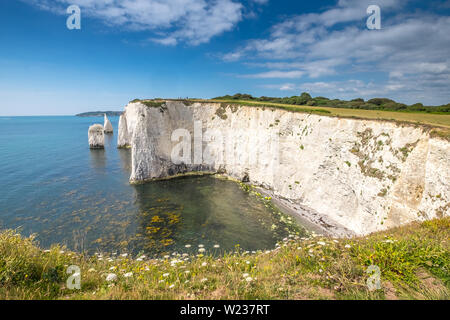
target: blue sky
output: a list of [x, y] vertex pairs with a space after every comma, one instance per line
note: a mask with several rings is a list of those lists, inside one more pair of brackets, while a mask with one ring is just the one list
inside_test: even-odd
[[[178, 97], [209, 98], [225, 94], [248, 93], [258, 96], [291, 96], [306, 91], [314, 95], [341, 99], [388, 97], [406, 103], [445, 104], [450, 102], [450, 1], [341, 0], [325, 1], [240, 0], [9, 0], [0, 2], [0, 116], [21, 115], [64, 115], [96, 110], [120, 110], [133, 98]], [[371, 3], [381, 7], [382, 30], [368, 30], [366, 9]], [[68, 30], [66, 8], [73, 3], [81, 8], [81, 30]]]

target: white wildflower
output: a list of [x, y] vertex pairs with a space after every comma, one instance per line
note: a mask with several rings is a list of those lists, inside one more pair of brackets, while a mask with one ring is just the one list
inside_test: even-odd
[[117, 279], [117, 275], [113, 273], [109, 273], [106, 278], [106, 281], [110, 282], [118, 280]]

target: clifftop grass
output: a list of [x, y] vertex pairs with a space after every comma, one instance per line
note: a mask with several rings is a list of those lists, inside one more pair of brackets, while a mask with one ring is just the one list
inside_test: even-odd
[[[134, 259], [128, 256], [104, 255], [87, 256], [67, 251], [64, 247], [55, 246], [46, 251], [40, 250], [33, 238], [23, 238], [12, 230], [0, 232], [0, 299], [450, 299], [450, 257], [448, 240], [450, 235], [450, 217], [414, 224], [360, 238], [346, 239], [335, 239], [323, 237], [297, 238], [287, 238], [274, 249], [263, 252], [249, 253], [237, 248], [235, 252], [217, 258], [201, 253], [197, 256], [189, 256], [178, 253], [156, 259], [141, 257]], [[81, 290], [66, 289], [67, 267], [75, 264], [81, 268]], [[366, 282], [369, 277], [367, 270], [370, 265], [379, 266], [381, 273], [381, 289], [369, 292]], [[116, 279], [107, 282], [107, 274], [116, 274]]]
[[[159, 107], [162, 112], [166, 101], [177, 101], [189, 106], [195, 103], [217, 103], [221, 104], [221, 109], [227, 106], [234, 108], [241, 106], [246, 106], [262, 108], [280, 109], [292, 112], [299, 112], [341, 118], [394, 122], [399, 125], [412, 126], [419, 126], [429, 133], [430, 131], [430, 136], [439, 138], [450, 141], [450, 114], [446, 113], [430, 113], [419, 111], [400, 111], [374, 110], [316, 106], [285, 104], [266, 101], [254, 101], [230, 99], [229, 100], [216, 98], [211, 100], [197, 99], [148, 99], [144, 100], [136, 99], [130, 102], [140, 102], [150, 107]], [[218, 117], [226, 118], [225, 112], [222, 112]]]

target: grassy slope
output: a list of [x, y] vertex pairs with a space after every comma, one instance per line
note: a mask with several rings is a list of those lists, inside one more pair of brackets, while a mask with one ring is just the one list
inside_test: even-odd
[[255, 102], [232, 100], [206, 100], [194, 99], [189, 101], [204, 102], [237, 104], [251, 106], [257, 106], [274, 107], [296, 112], [305, 112], [327, 116], [343, 118], [370, 119], [377, 120], [381, 120], [419, 124], [434, 130], [434, 134], [450, 140], [450, 115], [444, 114], [431, 114], [424, 112], [398, 112], [375, 110], [352, 109], [340, 108], [309, 106], [299, 106], [266, 102]]
[[[334, 240], [329, 238], [287, 239], [274, 250], [252, 254], [240, 252], [214, 259], [209, 256], [190, 257], [184, 262], [182, 256], [172, 256], [168, 259], [138, 261], [127, 257], [95, 257], [86, 257], [55, 246], [48, 252], [41, 251], [30, 238], [23, 238], [12, 231], [0, 232], [0, 299], [199, 299], [450, 299], [450, 256], [448, 239], [450, 235], [450, 218], [417, 223], [362, 238]], [[82, 286], [81, 291], [72, 291], [65, 288], [66, 268], [70, 265], [81, 266]], [[372, 264], [381, 267], [382, 290], [371, 292], [367, 288], [367, 267]], [[117, 281], [108, 283], [104, 277], [111, 271], [118, 275]], [[123, 275], [128, 272], [134, 273], [130, 278]], [[180, 262], [170, 263], [175, 259]]]

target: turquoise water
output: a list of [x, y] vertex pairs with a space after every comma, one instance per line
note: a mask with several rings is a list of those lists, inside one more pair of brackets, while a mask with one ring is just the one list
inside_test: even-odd
[[[276, 242], [289, 234], [289, 224], [280, 221], [280, 216], [256, 197], [245, 192], [234, 182], [208, 176], [183, 178], [134, 186], [129, 184], [131, 155], [129, 150], [117, 150], [116, 145], [117, 135], [106, 136], [105, 150], [89, 150], [86, 130], [92, 123], [103, 123], [103, 118], [57, 117], [0, 117], [0, 228], [18, 228], [19, 232], [25, 235], [35, 234], [42, 248], [57, 243], [67, 245], [70, 249], [91, 253], [98, 251], [161, 254], [169, 252], [196, 252], [198, 245], [203, 244], [208, 251], [219, 252], [233, 250], [238, 243], [243, 250], [253, 250], [273, 248]], [[117, 133], [118, 118], [111, 118], [113, 126]], [[221, 249], [212, 249], [217, 243]]]

